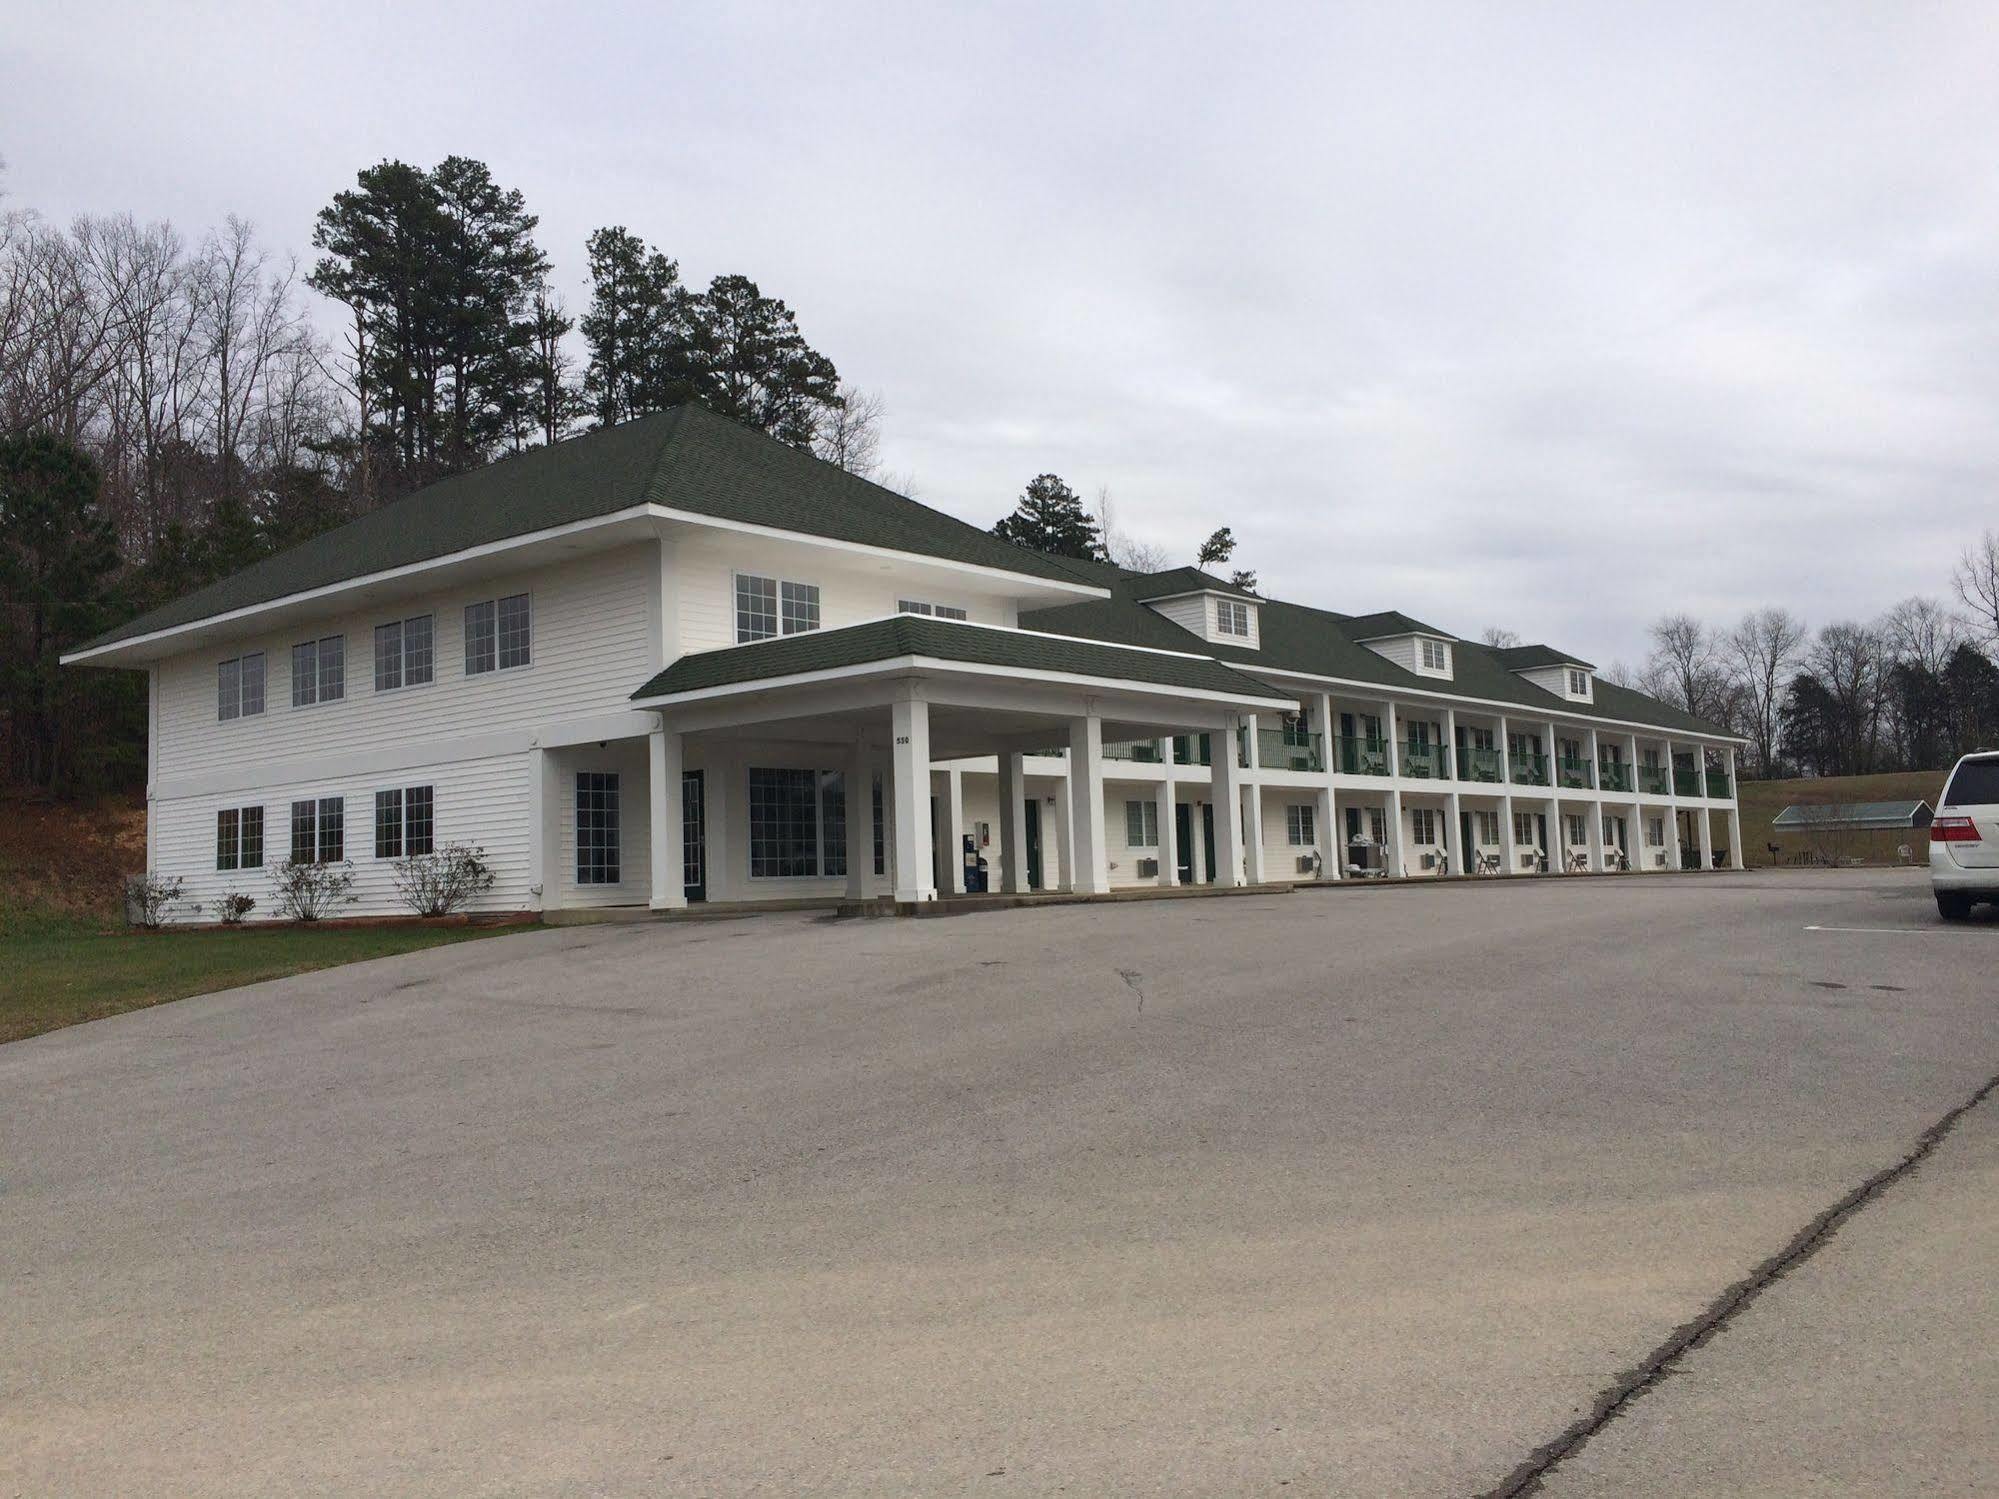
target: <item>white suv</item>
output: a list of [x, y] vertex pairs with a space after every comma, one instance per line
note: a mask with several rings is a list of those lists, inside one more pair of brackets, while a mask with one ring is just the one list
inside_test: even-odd
[[1983, 752], [1965, 756], [1952, 771], [1929, 831], [1932, 884], [1940, 916], [1946, 920], [1964, 920], [1976, 900], [1999, 902], [1999, 752]]

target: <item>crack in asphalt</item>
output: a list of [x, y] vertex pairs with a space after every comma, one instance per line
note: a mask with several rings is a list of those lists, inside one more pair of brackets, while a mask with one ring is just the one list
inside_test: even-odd
[[1537, 1448], [1498, 1485], [1481, 1493], [1477, 1499], [1519, 1499], [1539, 1492], [1551, 1471], [1583, 1448], [1602, 1429], [1675, 1370], [1674, 1366], [1705, 1344], [1754, 1302], [1767, 1288], [1813, 1257], [1843, 1224], [1925, 1160], [1949, 1134], [1962, 1117], [1999, 1090], [1999, 1075], [1995, 1075], [1925, 1130], [1908, 1153], [1855, 1188], [1810, 1221], [1783, 1248], [1715, 1298], [1699, 1315], [1676, 1329], [1642, 1361], [1613, 1380], [1599, 1396], [1590, 1411], [1549, 1442]]

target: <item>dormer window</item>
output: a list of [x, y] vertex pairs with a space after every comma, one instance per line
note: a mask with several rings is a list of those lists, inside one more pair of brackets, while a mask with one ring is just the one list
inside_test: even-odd
[[1220, 635], [1247, 638], [1250, 633], [1248, 604], [1240, 601], [1220, 598], [1216, 603], [1216, 632]]
[[1567, 671], [1568, 692], [1572, 697], [1585, 698], [1590, 697], [1590, 681], [1588, 672], [1571, 666]]
[[1422, 666], [1425, 670], [1444, 672], [1449, 671], [1449, 660], [1447, 647], [1443, 642], [1422, 636], [1419, 641], [1420, 658]]

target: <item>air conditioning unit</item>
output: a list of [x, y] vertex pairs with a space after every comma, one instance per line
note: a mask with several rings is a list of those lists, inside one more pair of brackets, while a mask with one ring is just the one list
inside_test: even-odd
[[1157, 858], [1143, 858], [1136, 861], [1136, 873], [1139, 878], [1157, 878], [1159, 870], [1159, 862]]
[[1533, 870], [1537, 868], [1538, 862], [1538, 856], [1533, 850], [1519, 852], [1520, 867], [1525, 870]]
[[1297, 855], [1296, 866], [1297, 872], [1301, 874], [1315, 874], [1319, 871], [1320, 863], [1318, 855], [1311, 853]]
[[1426, 852], [1420, 856], [1420, 867], [1425, 870], [1434, 870], [1440, 867], [1442, 860], [1442, 856], [1435, 852]]

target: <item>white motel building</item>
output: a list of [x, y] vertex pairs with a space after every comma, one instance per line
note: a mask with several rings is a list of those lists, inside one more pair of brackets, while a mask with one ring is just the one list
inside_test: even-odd
[[66, 656], [68, 663], [143, 670], [149, 681], [148, 867], [184, 881], [189, 921], [229, 890], [256, 896], [269, 915], [268, 874], [288, 858], [351, 863], [357, 915], [398, 913], [392, 861], [457, 842], [480, 846], [497, 878], [479, 908], [508, 911], [846, 899], [922, 903], [975, 891], [1105, 893], [1128, 887], [1705, 869], [1742, 862], [1733, 737], [1546, 646], [1493, 649], [1395, 612], [1351, 616], [1248, 594], [1193, 568], [1148, 575], [1030, 552], [693, 406], [611, 427], [441, 482], [130, 622]]

